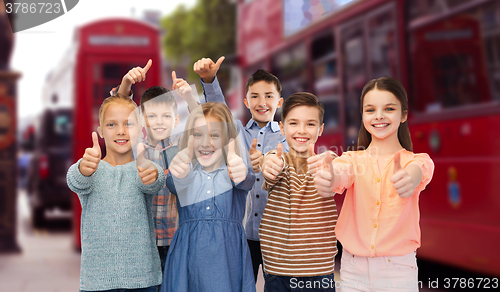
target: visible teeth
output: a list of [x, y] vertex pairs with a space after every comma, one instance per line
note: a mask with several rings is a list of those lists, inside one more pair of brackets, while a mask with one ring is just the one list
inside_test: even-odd
[[374, 127], [380, 128], [388, 126], [390, 124], [376, 124], [378, 125], [374, 125]]
[[127, 142], [127, 140], [116, 140], [117, 143], [120, 143]]
[[199, 152], [203, 155], [208, 155], [212, 153], [211, 151], [201, 151]]
[[308, 139], [302, 138], [295, 138], [296, 140], [300, 142], [304, 142], [308, 141]]

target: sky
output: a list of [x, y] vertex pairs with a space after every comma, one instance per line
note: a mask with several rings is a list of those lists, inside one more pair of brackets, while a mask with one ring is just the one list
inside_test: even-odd
[[76, 7], [66, 14], [46, 23], [30, 29], [15, 33], [15, 43], [10, 65], [11, 70], [20, 72], [22, 76], [18, 83], [18, 94], [17, 105], [18, 121], [34, 115], [42, 111], [41, 95], [44, 81], [49, 71], [57, 65], [70, 45], [75, 28], [92, 21], [112, 16], [142, 18], [144, 11], [159, 10], [162, 17], [173, 12], [178, 5], [183, 4], [188, 8], [193, 6], [197, 0], [170, 0], [166, 1], [148, 0], [137, 1], [129, 0], [80, 0]]

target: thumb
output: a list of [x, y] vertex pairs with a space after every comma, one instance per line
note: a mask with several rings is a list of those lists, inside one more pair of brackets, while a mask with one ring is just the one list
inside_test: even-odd
[[324, 156], [324, 158], [325, 170], [327, 171], [331, 174], [333, 174], [333, 165], [332, 163], [333, 159], [330, 153], [326, 153]]
[[217, 61], [215, 64], [215, 67], [218, 69], [224, 60], [226, 58], [223, 56], [221, 56]]
[[232, 139], [229, 141], [228, 148], [228, 157], [231, 156], [236, 155], [235, 150], [235, 143], [234, 139]]
[[144, 152], [145, 148], [143, 143], [138, 143], [137, 148], [137, 165], [139, 166], [143, 163], [145, 159]]
[[394, 173], [396, 173], [402, 169], [400, 159], [400, 154], [402, 153], [398, 152], [394, 155]]
[[256, 149], [257, 143], [257, 139], [253, 139], [250, 149], [250, 154], [252, 154]]
[[309, 156], [311, 157], [316, 155], [314, 151], [315, 144], [310, 144], [309, 147]]
[[145, 74], [146, 72], [147, 74], [147, 72], [150, 68], [152, 65], [152, 61], [153, 60], [149, 59], [145, 67], [143, 69]]
[[195, 136], [191, 135], [188, 140], [188, 144], [186, 149], [188, 149], [188, 155], [192, 160], [193, 156], [194, 142], [194, 137]]
[[92, 135], [93, 144], [93, 148], [99, 151], [100, 153], [100, 146], [98, 141], [98, 137], [96, 132], [93, 132]]
[[176, 74], [176, 72], [174, 71], [172, 71], [172, 83], [173, 81], [172, 89], [175, 89], [176, 79], [177, 79]]
[[279, 143], [277, 147], [277, 151], [276, 155], [278, 156], [282, 156], [283, 151], [283, 147], [281, 143]]

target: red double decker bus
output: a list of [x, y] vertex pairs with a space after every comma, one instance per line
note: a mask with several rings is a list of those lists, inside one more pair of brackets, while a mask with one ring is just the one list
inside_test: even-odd
[[[58, 113], [65, 109], [65, 122], [71, 126], [71, 143], [64, 144], [70, 154], [72, 164], [82, 157], [85, 150], [91, 143], [91, 133], [97, 129], [99, 123], [98, 116], [99, 107], [105, 98], [109, 96], [110, 89], [120, 84], [123, 76], [132, 68], [146, 64], [148, 59], [152, 59], [153, 64], [161, 64], [160, 49], [160, 33], [158, 29], [146, 23], [128, 19], [108, 19], [87, 24], [75, 30], [74, 40], [69, 50], [59, 65], [48, 76], [43, 95], [46, 112]], [[160, 84], [161, 78], [160, 66], [156, 65], [149, 70], [147, 80], [134, 86], [134, 101], [139, 105], [140, 97], [145, 90], [151, 86]], [[81, 207], [78, 198], [74, 194], [73, 199], [73, 227], [75, 248], [80, 249], [80, 221]], [[105, 147], [101, 144], [101, 149], [105, 152]], [[66, 172], [69, 165], [63, 168]], [[70, 113], [68, 118], [68, 109]]]
[[[500, 187], [500, 138], [496, 133], [500, 124], [500, 2], [492, 0], [407, 0], [281, 0], [239, 0], [238, 5], [238, 62], [241, 68], [242, 84], [258, 68], [267, 69], [279, 77], [283, 85], [283, 98], [299, 90], [315, 93], [325, 106], [325, 129], [317, 144], [340, 153], [349, 150], [356, 144], [361, 118], [359, 101], [362, 88], [368, 80], [386, 75], [401, 80], [408, 92], [410, 107], [409, 123], [415, 152], [429, 153], [436, 165], [433, 181], [420, 196], [422, 246], [418, 251], [419, 257], [488, 274], [500, 275], [500, 254], [496, 249], [496, 243], [500, 238], [500, 197], [495, 193]], [[243, 98], [241, 90], [230, 98], [239, 100]], [[338, 196], [340, 206], [344, 196]]]

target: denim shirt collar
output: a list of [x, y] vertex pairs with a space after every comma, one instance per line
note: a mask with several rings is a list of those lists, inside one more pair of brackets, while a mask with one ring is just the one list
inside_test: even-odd
[[[273, 132], [281, 131], [280, 130], [280, 128], [278, 122], [274, 121], [269, 121], [264, 128], [268, 128]], [[259, 124], [253, 119], [250, 119], [246, 125], [245, 128], [249, 130], [250, 129], [254, 126], [256, 126], [260, 128]]]

